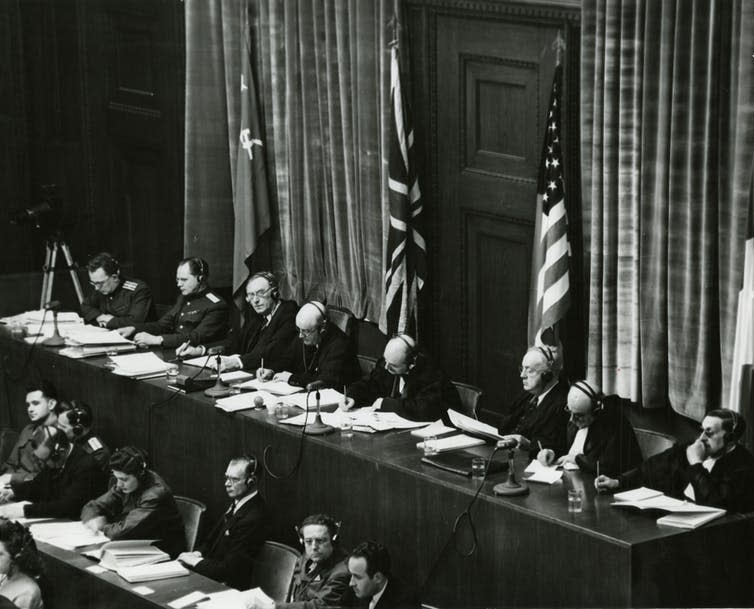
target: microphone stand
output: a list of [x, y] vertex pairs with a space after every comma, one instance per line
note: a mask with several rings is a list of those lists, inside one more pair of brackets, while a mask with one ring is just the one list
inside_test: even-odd
[[206, 396], [214, 398], [225, 397], [231, 394], [230, 387], [225, 384], [221, 379], [220, 367], [221, 365], [221, 355], [218, 351], [216, 355], [217, 375], [216, 382], [214, 386], [207, 389], [203, 392]]
[[509, 449], [508, 462], [508, 476], [505, 482], [497, 484], [493, 488], [493, 493], [497, 495], [506, 496], [519, 496], [529, 494], [529, 489], [525, 482], [524, 483], [520, 483], [516, 480], [514, 458], [515, 454], [515, 446]]
[[[305, 432], [312, 435], [324, 435], [335, 431], [334, 427], [326, 424], [322, 421], [320, 409], [320, 393], [318, 387], [315, 394], [316, 404], [316, 416], [314, 422], [306, 425]], [[308, 404], [308, 398], [307, 400], [307, 406]]]
[[45, 339], [40, 343], [45, 346], [56, 347], [64, 346], [65, 342], [64, 338], [60, 335], [59, 331], [57, 318], [58, 314], [57, 310], [53, 310], [54, 332], [52, 336]]

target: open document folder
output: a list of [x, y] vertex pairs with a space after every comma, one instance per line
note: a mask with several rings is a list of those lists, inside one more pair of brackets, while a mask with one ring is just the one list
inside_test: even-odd
[[498, 433], [496, 428], [490, 425], [463, 414], [452, 409], [448, 409], [448, 416], [452, 424], [460, 430], [474, 435], [478, 435], [495, 440], [500, 440], [504, 438]]
[[[400, 417], [397, 413], [389, 412], [378, 412], [368, 409], [362, 409], [354, 411], [336, 411], [332, 413], [322, 412], [321, 416], [324, 423], [339, 428], [343, 421], [350, 421], [354, 431], [371, 433], [379, 431], [387, 431], [395, 429], [411, 429], [428, 426], [431, 422], [417, 422]], [[297, 426], [301, 426], [314, 421], [315, 416], [311, 411], [290, 418], [281, 420], [280, 423]]]

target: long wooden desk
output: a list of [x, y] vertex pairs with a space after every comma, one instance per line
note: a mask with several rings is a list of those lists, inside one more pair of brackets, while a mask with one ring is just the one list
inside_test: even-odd
[[[754, 602], [754, 553], [750, 551], [754, 522], [751, 516], [732, 515], [691, 532], [659, 527], [650, 516], [609, 507], [610, 497], [594, 493], [591, 478], [569, 472], [563, 483], [550, 486], [532, 485], [528, 497], [502, 498], [492, 495], [492, 486], [503, 479], [502, 473], [488, 479], [472, 512], [480, 545], [470, 558], [461, 555], [470, 545], [469, 528], [464, 526], [455, 542], [449, 538], [452, 525], [476, 491], [476, 482], [422, 464], [414, 440], [406, 431], [371, 435], [355, 433], [351, 440], [338, 435], [304, 438], [301, 464], [292, 476], [279, 480], [266, 475], [262, 489], [275, 517], [271, 538], [295, 545], [293, 525], [310, 512], [328, 512], [342, 520], [341, 540], [346, 548], [368, 537], [382, 541], [391, 550], [396, 572], [405, 579], [423, 584], [422, 601], [440, 607], [511, 607], [744, 606]], [[290, 472], [297, 459], [300, 430], [279, 424], [262, 412], [245, 411], [230, 416], [219, 411], [201, 394], [177, 395], [161, 406], [149, 407], [172, 395], [164, 380], [136, 381], [114, 375], [102, 367], [105, 359], [71, 360], [37, 346], [26, 370], [21, 370], [30, 347], [0, 336], [3, 372], [2, 411], [17, 428], [26, 421], [23, 403], [25, 379], [41, 374], [55, 383], [62, 395], [81, 398], [94, 407], [97, 432], [114, 448], [126, 444], [146, 445], [150, 409], [153, 428], [152, 460], [175, 492], [207, 502], [210, 522], [227, 507], [221, 479], [229, 457], [248, 450], [260, 455], [268, 445], [273, 472]], [[568, 514], [566, 490], [580, 484], [585, 490], [583, 514]]]

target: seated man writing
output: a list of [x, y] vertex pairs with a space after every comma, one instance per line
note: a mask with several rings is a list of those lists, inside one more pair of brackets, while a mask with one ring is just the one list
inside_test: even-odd
[[417, 421], [433, 421], [446, 415], [448, 409], [460, 410], [460, 398], [455, 387], [441, 370], [435, 367], [427, 355], [416, 343], [413, 338], [406, 334], [395, 334], [386, 345], [382, 356], [368, 377], [354, 383], [348, 387], [348, 395], [353, 398], [356, 405], [372, 405], [378, 410], [397, 413], [402, 417]]
[[638, 467], [615, 478], [602, 475], [595, 479], [595, 488], [612, 491], [643, 486], [655, 489], [678, 499], [689, 499], [699, 504], [739, 512], [754, 511], [754, 456], [738, 442], [743, 436], [746, 426], [742, 417], [730, 409], [710, 410], [702, 421], [700, 436], [691, 443], [675, 446], [646, 460]]

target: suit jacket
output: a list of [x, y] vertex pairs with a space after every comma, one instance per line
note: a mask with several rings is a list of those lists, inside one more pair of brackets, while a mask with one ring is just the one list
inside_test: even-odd
[[[577, 455], [575, 459], [581, 470], [595, 474], [599, 460], [600, 472], [612, 477], [639, 465], [642, 459], [640, 449], [633, 428], [627, 419], [616, 409], [612, 409], [606, 406], [604, 411], [597, 413], [594, 422], [589, 426], [585, 443], [583, 454]], [[570, 449], [577, 431], [577, 427], [569, 422], [567, 428], [566, 452]]]
[[291, 369], [292, 375], [289, 380], [289, 384], [303, 387], [312, 382], [319, 380], [324, 382], [326, 386], [341, 390], [345, 386], [357, 379], [360, 374], [360, 370], [352, 341], [334, 324], [328, 323], [326, 331], [322, 337], [321, 343], [316, 347], [305, 346], [301, 340], [297, 339], [293, 342], [290, 353]]
[[709, 473], [701, 464], [689, 465], [686, 456], [687, 444], [672, 447], [648, 459], [635, 469], [621, 475], [619, 479], [621, 488], [650, 487], [680, 499], [685, 499], [684, 492], [688, 484], [692, 484], [696, 503], [725, 509], [729, 511], [746, 512], [754, 510], [754, 457], [747, 449], [740, 445], [718, 459]]
[[324, 607], [341, 606], [348, 606], [352, 600], [352, 593], [349, 586], [350, 576], [345, 560], [345, 553], [336, 547], [328, 560], [317, 564], [313, 571], [307, 572], [310, 563], [305, 554], [299, 557], [295, 566], [290, 603], [276, 603], [276, 609], [320, 609]]
[[407, 587], [402, 581], [391, 576], [383, 593], [376, 605], [374, 609], [418, 609], [422, 606], [418, 599], [418, 595], [416, 591]]
[[11, 451], [7, 460], [0, 470], [0, 473], [6, 473], [11, 474], [11, 482], [18, 482], [33, 479], [42, 468], [42, 464], [33, 453], [33, 449], [31, 441], [33, 433], [42, 422], [27, 424], [21, 431], [14, 446]]
[[229, 341], [228, 353], [240, 354], [244, 369], [254, 371], [260, 367], [262, 358], [264, 359], [265, 367], [274, 370], [285, 370], [290, 368], [290, 345], [296, 341], [297, 333], [295, 318], [298, 308], [297, 304], [293, 301], [281, 300], [269, 323], [265, 326], [266, 318], [257, 314], [251, 309], [244, 325], [239, 331], [232, 332]]
[[82, 509], [81, 520], [86, 521], [98, 516], [105, 516], [108, 522], [102, 530], [104, 535], [114, 540], [123, 539], [160, 539], [156, 545], [174, 557], [185, 549], [186, 542], [183, 522], [170, 488], [155, 472], [148, 470], [136, 490], [130, 493], [122, 493], [114, 484], [105, 494], [88, 502]]
[[73, 444], [72, 450], [61, 469], [52, 469], [46, 466], [32, 480], [10, 484], [17, 500], [25, 500], [33, 502], [24, 507], [24, 517], [45, 517], [77, 519], [84, 504], [91, 498], [101, 493], [107, 485], [107, 480], [103, 472], [93, 458], [77, 445]]
[[229, 312], [227, 303], [219, 296], [208, 289], [185, 297], [180, 295], [174, 306], [157, 321], [134, 324], [136, 331], [162, 336], [163, 340], [162, 346], [168, 348], [177, 346], [186, 341], [195, 346], [224, 339], [228, 331], [228, 320]]
[[354, 398], [356, 405], [370, 405], [379, 397], [383, 398], [381, 410], [389, 412], [395, 412], [408, 419], [420, 421], [433, 421], [441, 417], [447, 419], [447, 408], [460, 410], [460, 398], [455, 387], [446, 376], [443, 371], [436, 367], [426, 355], [420, 353], [413, 368], [404, 375], [404, 387], [402, 392], [398, 392], [399, 376], [392, 374], [386, 370], [384, 357], [380, 359], [368, 377], [354, 383], [348, 389], [349, 396]]
[[200, 548], [204, 558], [193, 567], [194, 571], [240, 590], [248, 589], [251, 575], [252, 562], [265, 540], [267, 531], [267, 518], [265, 502], [258, 493], [233, 513], [224, 515], [214, 526]]
[[520, 434], [529, 440], [531, 444], [529, 451], [531, 459], [536, 458], [540, 442], [543, 448], [550, 448], [557, 454], [562, 454], [568, 451], [565, 445], [567, 427], [569, 416], [565, 409], [569, 387], [565, 381], [560, 380], [545, 396], [539, 404], [532, 400], [533, 396], [527, 392], [522, 392], [506, 410], [499, 426], [500, 434]]

